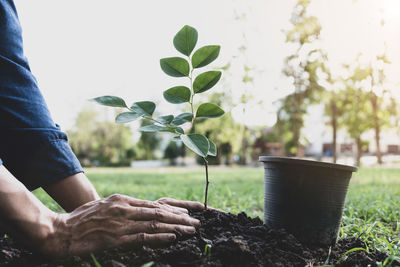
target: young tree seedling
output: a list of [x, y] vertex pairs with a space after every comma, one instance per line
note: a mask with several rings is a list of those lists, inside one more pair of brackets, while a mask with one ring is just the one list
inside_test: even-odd
[[[208, 65], [218, 57], [220, 50], [220, 46], [216, 45], [209, 45], [201, 47], [192, 53], [196, 45], [198, 37], [198, 33], [196, 29], [190, 26], [186, 25], [176, 34], [173, 40], [173, 44], [177, 51], [186, 57], [170, 57], [161, 59], [160, 62], [161, 69], [168, 75], [174, 77], [184, 77], [189, 79], [190, 87], [181, 85], [175, 86], [164, 91], [163, 95], [166, 101], [173, 104], [177, 104], [188, 103], [190, 107], [190, 112], [183, 113], [176, 116], [172, 115], [166, 115], [155, 118], [153, 116], [156, 106], [155, 102], [147, 101], [134, 102], [129, 108], [122, 98], [115, 96], [100, 96], [91, 100], [101, 104], [107, 106], [124, 108], [128, 110], [117, 115], [115, 119], [116, 123], [126, 123], [134, 121], [138, 119], [145, 119], [150, 120], [152, 124], [141, 127], [138, 131], [147, 132], [167, 132], [175, 134], [174, 139], [182, 141], [185, 146], [204, 159], [206, 176], [205, 196], [204, 205], [207, 210], [208, 185], [209, 185], [207, 156], [217, 156], [216, 144], [203, 135], [196, 133], [189, 133], [197, 119], [216, 118], [221, 116], [225, 113], [219, 106], [212, 103], [201, 103], [199, 106], [195, 105], [194, 99], [197, 94], [203, 93], [215, 86], [220, 79], [222, 74], [220, 71], [206, 71], [202, 73], [197, 73], [197, 70]], [[181, 126], [186, 123], [191, 125], [186, 134]]]

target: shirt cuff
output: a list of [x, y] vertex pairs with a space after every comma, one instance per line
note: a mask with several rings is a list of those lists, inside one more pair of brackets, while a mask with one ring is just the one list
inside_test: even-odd
[[69, 145], [67, 139], [59, 139], [51, 140], [40, 149], [31, 160], [23, 177], [23, 182], [28, 189], [31, 190], [51, 184], [77, 173], [83, 172], [82, 167]]
[[58, 128], [57, 124], [55, 129], [8, 129], [4, 131], [0, 131], [0, 156], [5, 167], [30, 190], [51, 184], [69, 176], [82, 172], [84, 172], [78, 160], [69, 145], [67, 135]]

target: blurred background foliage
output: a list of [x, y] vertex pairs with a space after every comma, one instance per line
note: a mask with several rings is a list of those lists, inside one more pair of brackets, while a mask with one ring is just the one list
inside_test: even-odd
[[[290, 19], [291, 26], [284, 30], [287, 44], [295, 47], [294, 52], [285, 58], [282, 73], [291, 81], [293, 90], [276, 102], [276, 124], [263, 127], [250, 127], [242, 120], [236, 120], [231, 111], [235, 109], [240, 111], [245, 119], [248, 106], [263, 105], [263, 99], [259, 99], [254, 92], [254, 74], [258, 72], [247, 59], [247, 52], [251, 45], [246, 38], [246, 32], [242, 32], [243, 42], [239, 44], [237, 52], [225, 66], [215, 68], [223, 71], [222, 90], [218, 90], [201, 100], [218, 104], [227, 112], [223, 117], [211, 120], [201, 121], [195, 126], [197, 131], [212, 139], [217, 145], [218, 155], [210, 160], [210, 164], [247, 164], [257, 162], [259, 155], [294, 156], [298, 157], [311, 156], [320, 158], [326, 156], [334, 163], [343, 155], [354, 157], [354, 165], [360, 165], [362, 156], [366, 154], [375, 156], [377, 164], [382, 164], [384, 155], [389, 153], [400, 154], [400, 138], [389, 148], [384, 149], [381, 143], [387, 132], [395, 132], [399, 135], [400, 108], [393, 91], [386, 88], [386, 66], [392, 63], [384, 50], [366, 63], [361, 61], [361, 54], [351, 62], [343, 62], [341, 73], [333, 73], [329, 66], [329, 56], [319, 42], [322, 27], [317, 16], [313, 16], [307, 13], [311, 0], [298, 0], [294, 7]], [[86, 107], [77, 117], [74, 129], [68, 132], [71, 146], [83, 164], [90, 166], [126, 166], [136, 160], [167, 159], [170, 165], [178, 164], [177, 158], [194, 157], [192, 153], [185, 150], [180, 143], [169, 142], [157, 133], [138, 133], [129, 126], [101, 120], [98, 112]], [[326, 130], [332, 134], [319, 154], [311, 153], [308, 149], [313, 141], [308, 138], [304, 128], [313, 106], [321, 106]], [[241, 93], [233, 92], [231, 81], [233, 75], [232, 68], [237, 68], [242, 69], [240, 82]], [[238, 12], [236, 19], [246, 24], [246, 14]], [[351, 142], [339, 141], [340, 135]], [[374, 147], [373, 151], [369, 150], [370, 144]], [[382, 28], [385, 23], [382, 17]], [[144, 121], [142, 126], [148, 122]]]

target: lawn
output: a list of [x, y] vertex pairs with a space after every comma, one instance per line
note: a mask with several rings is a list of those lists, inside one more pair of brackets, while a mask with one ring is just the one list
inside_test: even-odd
[[[393, 256], [400, 257], [400, 168], [374, 168], [362, 168], [352, 178], [343, 217], [343, 223], [340, 233], [340, 238], [352, 236], [364, 239], [369, 245], [385, 251]], [[195, 200], [203, 203], [204, 193], [204, 170], [200, 168], [180, 168], [139, 169], [123, 168], [91, 168], [86, 170], [86, 174], [93, 183], [101, 196], [107, 196], [114, 193], [120, 193], [143, 199], [155, 200], [164, 196], [168, 196], [179, 199]], [[245, 211], [248, 215], [262, 217], [263, 209], [263, 167], [256, 168], [224, 167], [210, 167], [209, 205], [218, 208], [235, 213]], [[34, 193], [53, 210], [60, 211], [60, 207], [42, 190], [36, 190]]]

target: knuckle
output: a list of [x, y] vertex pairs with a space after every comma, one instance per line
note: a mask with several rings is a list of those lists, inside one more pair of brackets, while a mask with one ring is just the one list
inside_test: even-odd
[[137, 214], [140, 214], [142, 216], [146, 214], [145, 208], [139, 208], [137, 212], [139, 213]]
[[98, 204], [101, 206], [106, 206], [107, 204], [108, 202], [109, 204], [108, 198], [105, 198], [100, 200], [99, 199]]
[[146, 238], [146, 234], [144, 233], [139, 233], [137, 236], [137, 240], [139, 244], [143, 244], [144, 243]]
[[166, 203], [170, 200], [169, 199], [168, 197], [162, 197], [164, 198], [160, 198], [158, 201], [158, 202], [162, 203]]
[[150, 206], [154, 208], [162, 208], [163, 204], [162, 206], [162, 203], [154, 202], [150, 202]]
[[183, 213], [188, 214], [189, 213], [188, 209], [184, 208], [182, 210]]
[[161, 208], [155, 208], [154, 211], [155, 216], [157, 219], [161, 219], [165, 218], [165, 214]]
[[154, 208], [160, 208], [161, 206], [161, 204], [157, 202], [149, 201], [145, 201], [144, 203], [147, 207]]
[[156, 233], [157, 232], [159, 228], [159, 224], [156, 220], [152, 220], [150, 223], [150, 230], [152, 233]]
[[118, 202], [123, 200], [123, 196], [120, 194], [114, 194], [110, 196], [109, 195], [108, 199], [114, 202]]

